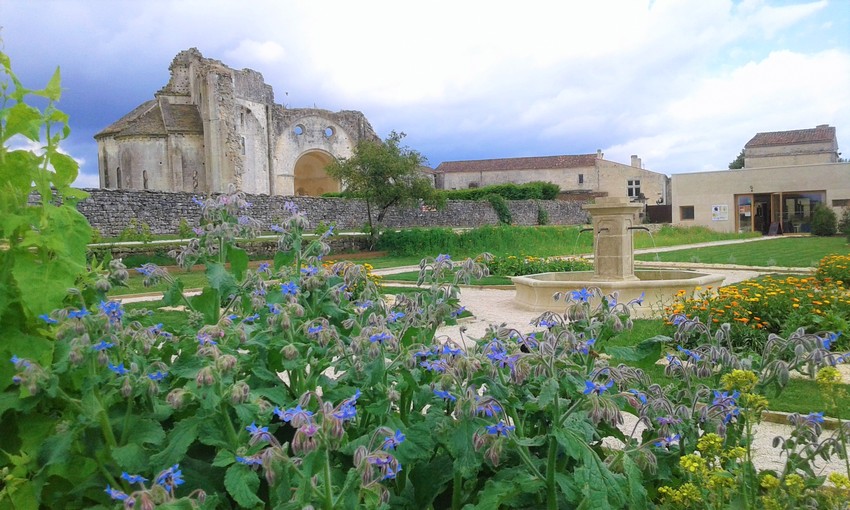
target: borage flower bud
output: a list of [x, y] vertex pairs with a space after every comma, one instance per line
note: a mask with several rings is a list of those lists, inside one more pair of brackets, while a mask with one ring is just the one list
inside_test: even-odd
[[235, 367], [238, 362], [237, 358], [235, 356], [228, 354], [219, 357], [216, 361], [216, 365], [218, 369], [224, 373], [231, 371]]
[[128, 398], [132, 395], [133, 387], [129, 377], [125, 377], [121, 390], [122, 395], [126, 398]]
[[234, 405], [243, 403], [248, 401], [250, 394], [250, 388], [248, 384], [243, 381], [239, 381], [232, 386], [231, 391], [231, 401]]
[[212, 386], [215, 382], [215, 378], [213, 368], [208, 366], [201, 369], [196, 376], [196, 383], [198, 387], [207, 386]]
[[485, 453], [485, 457], [495, 466], [499, 465], [500, 458], [502, 451], [504, 442], [496, 440], [492, 444]]
[[281, 352], [285, 359], [290, 360], [290, 361], [295, 359], [299, 356], [299, 352], [297, 348], [292, 344], [288, 344], [281, 349]]
[[185, 398], [188, 392], [181, 388], [176, 388], [170, 392], [166, 397], [166, 401], [169, 406], [176, 410], [180, 409], [184, 405]]

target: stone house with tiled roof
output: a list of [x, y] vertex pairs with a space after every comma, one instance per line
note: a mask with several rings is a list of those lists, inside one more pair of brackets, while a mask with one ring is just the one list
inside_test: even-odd
[[520, 184], [537, 181], [550, 182], [559, 186], [562, 192], [590, 196], [609, 196], [626, 197], [652, 205], [669, 204], [669, 178], [663, 174], [644, 169], [639, 156], [632, 156], [630, 166], [604, 159], [602, 151], [592, 154], [546, 156], [443, 162], [435, 169], [437, 187], [441, 189], [462, 189], [509, 183]]
[[839, 159], [835, 127], [824, 124], [810, 129], [757, 133], [744, 147], [744, 168], [755, 168], [789, 166], [823, 163], [837, 163]]
[[277, 195], [315, 195], [340, 190], [339, 182], [326, 175], [324, 169], [333, 159], [350, 157], [356, 144], [363, 139], [378, 140], [377, 136], [362, 113], [355, 111], [332, 112], [314, 108], [291, 109], [274, 103], [274, 92], [259, 73], [250, 69], [234, 70], [216, 60], [205, 58], [194, 48], [179, 53], [172, 61], [170, 81], [152, 99], [139, 106], [97, 134], [100, 188], [177, 191], [206, 194], [224, 192], [232, 185], [247, 193]]
[[700, 225], [724, 232], [761, 232], [765, 234], [802, 233], [811, 232], [812, 211], [820, 205], [830, 206], [839, 216], [850, 203], [850, 163], [840, 161], [835, 126], [821, 125], [814, 128], [795, 130], [758, 133], [744, 146], [744, 167], [740, 169], [690, 173], [673, 175], [671, 182], [673, 201], [673, 223], [686, 226]]

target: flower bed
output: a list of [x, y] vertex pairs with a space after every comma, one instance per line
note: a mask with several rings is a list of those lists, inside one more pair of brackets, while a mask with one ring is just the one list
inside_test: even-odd
[[521, 276], [538, 273], [553, 272], [585, 271], [594, 269], [592, 262], [582, 258], [542, 257], [525, 256], [503, 256], [490, 259], [478, 259], [487, 266], [491, 275], [502, 276]]
[[[665, 311], [670, 315], [682, 315], [688, 318], [699, 318], [702, 322], [716, 324], [731, 323], [736, 345], [742, 350], [761, 347], [766, 341], [770, 333], [787, 335], [801, 327], [810, 332], [823, 331], [847, 331], [850, 318], [850, 292], [837, 281], [812, 277], [800, 277], [790, 276], [782, 278], [767, 276], [716, 289], [700, 289], [691, 295], [681, 292]], [[845, 335], [839, 339], [838, 347], [842, 348], [850, 345]]]

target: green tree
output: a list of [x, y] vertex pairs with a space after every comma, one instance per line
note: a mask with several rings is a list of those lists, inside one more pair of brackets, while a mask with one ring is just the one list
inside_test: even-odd
[[812, 214], [812, 223], [811, 230], [814, 235], [819, 236], [831, 236], [836, 234], [838, 221], [837, 216], [831, 207], [828, 206], [821, 203], [816, 206]]
[[743, 168], [745, 163], [745, 159], [744, 150], [742, 149], [736, 159], [729, 163], [728, 168], [731, 169], [739, 169]]
[[357, 144], [352, 157], [333, 162], [325, 169], [329, 176], [339, 180], [349, 195], [365, 200], [366, 203], [370, 235], [375, 236], [375, 224], [382, 221], [390, 207], [397, 205], [409, 205], [421, 201], [437, 206], [439, 198], [430, 180], [420, 172], [420, 168], [427, 160], [418, 152], [400, 143], [406, 134], [392, 131], [384, 142], [373, 140], [364, 140]]

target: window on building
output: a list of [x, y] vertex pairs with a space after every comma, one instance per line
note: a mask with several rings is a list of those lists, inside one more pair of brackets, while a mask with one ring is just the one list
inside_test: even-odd
[[680, 220], [694, 220], [694, 206], [680, 206]]
[[584, 175], [582, 174], [578, 174], [578, 184], [583, 184], [584, 182]]
[[627, 180], [627, 196], [632, 198], [636, 198], [641, 196], [640, 182], [639, 178], [635, 180]]

